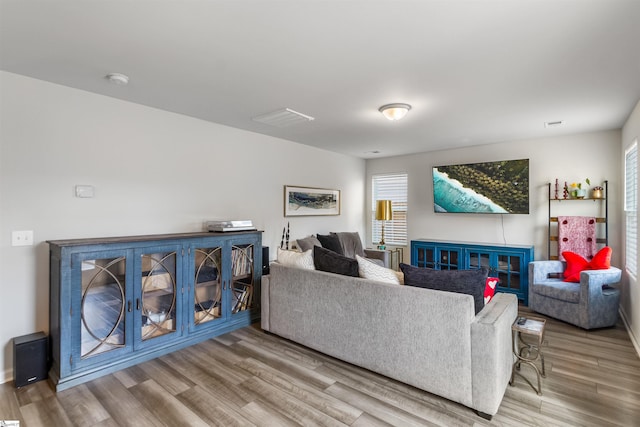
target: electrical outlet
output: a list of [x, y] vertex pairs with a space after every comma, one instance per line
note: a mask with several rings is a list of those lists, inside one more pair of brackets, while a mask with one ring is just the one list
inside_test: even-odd
[[12, 231], [12, 246], [30, 246], [34, 244], [34, 235], [32, 230], [26, 231]]

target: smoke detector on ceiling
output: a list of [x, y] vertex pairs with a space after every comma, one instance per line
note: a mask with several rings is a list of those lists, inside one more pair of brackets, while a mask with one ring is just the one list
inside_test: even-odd
[[282, 128], [291, 126], [305, 122], [313, 121], [315, 117], [313, 117], [300, 113], [288, 108], [283, 109], [268, 113], [253, 117], [252, 120], [258, 122], [273, 126]]

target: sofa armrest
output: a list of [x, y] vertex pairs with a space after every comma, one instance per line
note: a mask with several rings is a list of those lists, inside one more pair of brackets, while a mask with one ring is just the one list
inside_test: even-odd
[[493, 416], [498, 409], [510, 378], [513, 361], [511, 327], [518, 314], [518, 307], [517, 298], [514, 294], [502, 293], [497, 293], [494, 297], [476, 316], [471, 325], [472, 389], [473, 401], [473, 407], [480, 411]]
[[390, 269], [390, 252], [385, 250], [373, 249], [364, 249], [364, 253], [366, 258], [373, 259], [381, 261], [383, 266]]

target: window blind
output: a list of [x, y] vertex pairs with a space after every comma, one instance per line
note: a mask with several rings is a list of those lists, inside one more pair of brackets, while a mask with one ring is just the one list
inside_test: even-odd
[[393, 219], [388, 221], [384, 221], [385, 239], [385, 243], [389, 245], [394, 245], [403, 246], [407, 244], [407, 198], [408, 176], [406, 173], [377, 174], [372, 177], [372, 243], [378, 244], [381, 238], [382, 222], [375, 219], [376, 200], [392, 200], [392, 205]]
[[637, 139], [630, 148], [625, 152], [625, 214], [626, 218], [625, 245], [625, 265], [628, 272], [634, 276], [637, 276], [638, 242], [637, 238], [638, 218], [637, 188], [638, 174]]

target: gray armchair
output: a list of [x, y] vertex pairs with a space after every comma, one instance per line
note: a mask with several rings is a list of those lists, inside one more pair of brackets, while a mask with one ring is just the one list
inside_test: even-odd
[[580, 283], [563, 282], [562, 275], [565, 268], [565, 261], [551, 261], [534, 261], [529, 264], [529, 306], [532, 310], [586, 329], [600, 328], [613, 326], [617, 321], [620, 297], [620, 291], [612, 286], [621, 280], [621, 270], [614, 267], [604, 270], [588, 270], [580, 272]]

